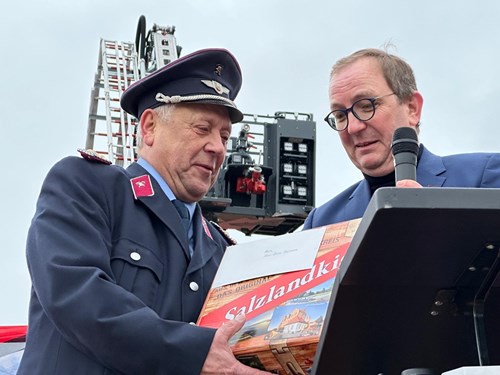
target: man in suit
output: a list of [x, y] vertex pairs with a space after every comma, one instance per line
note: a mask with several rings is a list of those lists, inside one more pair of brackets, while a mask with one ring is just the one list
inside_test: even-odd
[[111, 165], [91, 152], [82, 152], [84, 158], [68, 157], [57, 163], [45, 178], [28, 236], [27, 255], [32, 284], [26, 348], [18, 374], [85, 375], [102, 374], [242, 374], [247, 375], [268, 374], [240, 364], [232, 354], [227, 341], [243, 325], [245, 317], [240, 316], [217, 330], [196, 326], [196, 321], [226, 247], [232, 241], [202, 216], [198, 202], [214, 183], [224, 158], [232, 124], [244, 117], [233, 102], [241, 86], [241, 73], [237, 61], [228, 51], [221, 49], [206, 49], [184, 56], [134, 84], [122, 96], [121, 105], [124, 110], [140, 119], [139, 160], [126, 169]]
[[[352, 163], [362, 172], [364, 179], [345, 190], [323, 205], [311, 211], [304, 225], [304, 229], [326, 225], [355, 218], [362, 217], [374, 191], [381, 186], [395, 186], [395, 171], [391, 147], [393, 134], [396, 129], [403, 126], [414, 128], [418, 135], [423, 101], [422, 95], [418, 91], [412, 68], [405, 61], [398, 57], [378, 49], [363, 49], [341, 59], [333, 66], [330, 77], [329, 94], [331, 111], [324, 120], [338, 133], [343, 146]], [[500, 154], [486, 153], [465, 154], [442, 157], [435, 155], [420, 144], [416, 171], [417, 182], [406, 180], [397, 182], [397, 187], [477, 187], [496, 188], [500, 187]]]

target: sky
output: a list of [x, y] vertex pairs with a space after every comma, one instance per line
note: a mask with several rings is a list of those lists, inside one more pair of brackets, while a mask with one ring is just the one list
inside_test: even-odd
[[52, 165], [66, 155], [76, 155], [76, 149], [85, 145], [91, 88], [96, 70], [100, 38], [133, 43], [139, 17], [145, 15], [148, 29], [154, 24], [176, 27], [176, 42], [184, 48], [182, 54], [209, 47], [225, 47], [236, 56], [243, 72], [243, 85], [236, 102], [243, 112], [269, 116], [278, 111], [312, 113], [317, 126], [316, 157], [316, 205], [320, 205], [362, 177], [346, 156], [336, 133], [322, 120], [329, 110], [327, 90], [330, 68], [336, 60], [361, 48], [394, 45], [389, 51], [404, 58], [414, 69], [419, 90], [424, 98], [420, 141], [434, 153], [441, 155], [468, 152], [499, 152], [500, 129], [498, 111], [500, 95], [500, 1], [422, 0], [412, 2], [396, 0], [307, 1], [289, 0], [188, 0], [176, 1], [84, 0], [6, 1], [1, 4], [0, 40], [2, 48], [0, 63], [1, 78], [0, 95], [2, 145], [0, 155], [6, 164], [0, 189], [2, 200], [0, 214], [1, 247], [0, 276], [0, 325], [26, 324], [30, 286], [25, 257], [26, 236], [43, 179]]

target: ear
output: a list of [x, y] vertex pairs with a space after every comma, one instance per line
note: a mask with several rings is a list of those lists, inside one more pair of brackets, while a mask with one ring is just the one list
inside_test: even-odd
[[420, 121], [423, 104], [423, 99], [422, 95], [418, 92], [414, 92], [416, 93], [413, 93], [412, 97], [408, 102], [408, 108], [409, 124], [412, 126], [417, 126], [417, 125]]
[[146, 109], [142, 114], [140, 120], [140, 125], [142, 141], [144, 145], [151, 146], [154, 141], [155, 132], [157, 124], [157, 114], [151, 109]]

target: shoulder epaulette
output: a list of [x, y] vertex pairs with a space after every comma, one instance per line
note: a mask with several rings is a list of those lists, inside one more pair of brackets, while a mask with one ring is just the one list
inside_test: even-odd
[[102, 163], [108, 165], [112, 164], [112, 162], [107, 159], [102, 155], [91, 149], [83, 150], [85, 149], [78, 148], [77, 150], [81, 155], [85, 159], [90, 161]]
[[210, 222], [214, 227], [224, 238], [228, 243], [230, 245], [236, 245], [237, 243], [237, 241], [228, 234], [220, 225], [213, 221], [210, 221]]

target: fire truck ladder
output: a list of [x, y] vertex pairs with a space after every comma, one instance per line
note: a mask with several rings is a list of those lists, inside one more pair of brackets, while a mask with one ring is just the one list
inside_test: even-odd
[[100, 155], [105, 157], [114, 164], [126, 167], [135, 160], [135, 139], [137, 120], [122, 110], [119, 104], [119, 99], [124, 91], [130, 84], [139, 79], [139, 74], [137, 54], [133, 43], [112, 41], [101, 39], [98, 60], [97, 69], [91, 94], [86, 144], [86, 149], [92, 149]]

